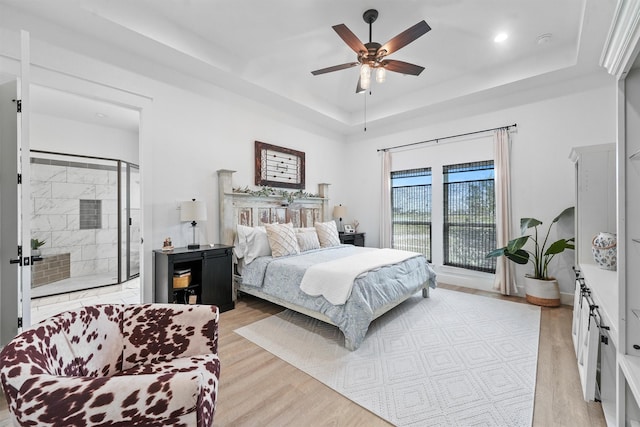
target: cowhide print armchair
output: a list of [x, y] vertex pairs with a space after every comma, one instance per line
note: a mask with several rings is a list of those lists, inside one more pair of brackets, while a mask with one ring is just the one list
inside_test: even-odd
[[16, 336], [0, 353], [0, 378], [13, 420], [20, 426], [212, 426], [215, 407], [220, 367], [217, 349], [219, 312], [216, 306], [164, 304], [139, 305], [99, 305], [66, 312], [50, 318]]

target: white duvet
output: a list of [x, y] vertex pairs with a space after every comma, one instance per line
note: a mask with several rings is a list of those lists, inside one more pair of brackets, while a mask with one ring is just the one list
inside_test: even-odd
[[300, 284], [300, 289], [307, 294], [313, 296], [323, 295], [333, 305], [343, 305], [350, 296], [355, 279], [362, 274], [378, 268], [399, 263], [410, 258], [421, 255], [415, 252], [392, 249], [361, 248], [369, 250], [343, 258], [313, 265], [307, 269]]

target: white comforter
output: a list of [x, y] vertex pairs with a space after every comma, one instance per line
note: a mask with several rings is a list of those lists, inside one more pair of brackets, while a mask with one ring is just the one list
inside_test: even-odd
[[333, 305], [343, 305], [351, 294], [354, 281], [359, 275], [378, 268], [398, 263], [421, 254], [414, 252], [390, 249], [361, 248], [371, 250], [343, 258], [317, 264], [308, 268], [303, 277], [299, 288], [307, 294], [313, 296], [323, 295]]

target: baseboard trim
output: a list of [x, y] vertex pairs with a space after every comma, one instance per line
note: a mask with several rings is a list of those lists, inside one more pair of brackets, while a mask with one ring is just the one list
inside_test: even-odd
[[[493, 288], [493, 275], [490, 276], [486, 274], [462, 274], [456, 271], [445, 270], [441, 268], [442, 269], [436, 269], [436, 280], [441, 283], [459, 286], [488, 292], [499, 293], [498, 291]], [[574, 294], [572, 293], [560, 292], [560, 301], [561, 305], [573, 306]], [[515, 295], [525, 298], [524, 287], [525, 286], [521, 285], [517, 287], [519, 292]]]
[[565, 293], [561, 292], [560, 294], [561, 304], [564, 305], [573, 306], [574, 298], [574, 294], [572, 293]]

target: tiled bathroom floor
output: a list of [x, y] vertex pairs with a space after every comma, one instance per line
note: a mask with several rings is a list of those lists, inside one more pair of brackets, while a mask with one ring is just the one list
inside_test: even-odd
[[123, 303], [130, 304], [140, 303], [140, 279], [138, 278], [132, 280], [118, 285], [106, 286], [98, 288], [82, 290], [48, 297], [38, 298], [33, 298], [31, 302], [31, 324], [37, 323], [51, 316], [67, 310], [95, 304]]
[[109, 273], [102, 274], [95, 274], [68, 278], [44, 285], [31, 288], [31, 298], [34, 299], [62, 293], [67, 293], [104, 286], [108, 284], [113, 284], [118, 282], [117, 277]]

